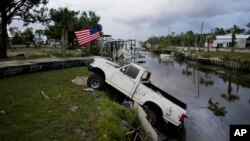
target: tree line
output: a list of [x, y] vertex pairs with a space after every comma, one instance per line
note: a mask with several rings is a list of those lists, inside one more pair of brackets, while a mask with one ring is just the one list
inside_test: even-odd
[[[24, 26], [28, 26], [30, 23], [34, 23], [38, 22], [46, 25], [46, 28], [43, 30], [38, 30], [34, 31], [40, 36], [42, 34], [46, 35], [49, 40], [61, 41], [61, 45], [62, 55], [64, 58], [65, 54], [66, 47], [71, 46], [75, 46], [76, 41], [75, 38], [74, 31], [95, 26], [102, 34], [102, 25], [99, 25], [100, 17], [96, 15], [94, 11], [77, 11], [71, 10], [65, 7], [63, 7], [56, 9], [48, 9], [47, 6], [49, 0], [31, 0], [33, 1], [25, 0], [2, 0], [0, 7], [0, 17], [1, 15], [0, 22], [1, 25], [0, 30], [0, 58], [7, 58], [7, 48], [9, 41], [7, 30], [7, 26], [14, 20], [21, 20], [24, 22]], [[11, 27], [10, 32], [13, 37], [13, 44], [21, 44], [19, 43], [27, 44], [34, 43], [34, 36], [32, 28], [26, 28], [23, 32], [19, 30], [15, 27]]]
[[216, 35], [221, 35], [232, 34], [232, 36], [235, 36], [235, 34], [250, 34], [250, 22], [245, 26], [249, 29], [248, 30], [235, 25], [231, 28], [226, 29], [217, 27], [211, 30], [211, 32], [209, 33], [199, 34], [201, 33], [195, 33], [191, 30], [187, 31], [186, 33], [176, 34], [173, 32], [169, 35], [157, 37], [155, 36], [153, 36], [147, 39], [143, 44], [144, 47], [147, 47], [147, 43], [148, 43], [152, 46], [150, 47], [156, 47], [158, 46], [162, 48], [166, 48], [170, 46], [180, 46], [189, 47], [200, 46], [204, 46], [205, 42], [212, 42], [216, 37]]

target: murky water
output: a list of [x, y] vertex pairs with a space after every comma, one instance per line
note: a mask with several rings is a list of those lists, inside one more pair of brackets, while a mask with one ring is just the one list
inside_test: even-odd
[[171, 132], [169, 139], [177, 140], [196, 141], [229, 141], [229, 128], [230, 124], [250, 124], [250, 88], [244, 87], [228, 80], [224, 80], [216, 75], [207, 73], [204, 72], [191, 67], [184, 63], [178, 63], [177, 61], [166, 63], [159, 62], [157, 55], [149, 52], [139, 52], [147, 57], [140, 59], [147, 61], [142, 66], [152, 72], [151, 80], [154, 84], [187, 104], [187, 114], [189, 118], [185, 122], [185, 133], [182, 133], [181, 138], [179, 136], [180, 132]]

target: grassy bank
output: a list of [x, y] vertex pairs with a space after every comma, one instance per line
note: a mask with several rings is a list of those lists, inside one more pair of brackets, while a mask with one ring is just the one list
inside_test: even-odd
[[[59, 47], [55, 48], [49, 47], [45, 47], [43, 48], [18, 48], [8, 49], [7, 52], [8, 58], [4, 59], [0, 59], [0, 61], [4, 61], [19, 60], [37, 59], [43, 58], [47, 58], [62, 57], [61, 53], [61, 49]], [[86, 54], [80, 50], [75, 49], [73, 50], [67, 50], [66, 53], [66, 57], [77, 57], [86, 56]]]
[[205, 58], [209, 58], [214, 57], [224, 59], [228, 61], [239, 61], [244, 60], [242, 61], [250, 62], [250, 54], [248, 53], [239, 53], [223, 52], [202, 52], [197, 54]]
[[[11, 140], [70, 140], [125, 140], [124, 135], [137, 120], [135, 112], [124, 107], [117, 103], [110, 100], [105, 92], [98, 91], [94, 91], [94, 93], [87, 93], [83, 90], [87, 86], [79, 86], [72, 83], [71, 80], [78, 76], [88, 76], [89, 74], [86, 68], [82, 67], [78, 68], [71, 68], [62, 70], [52, 71], [22, 75], [0, 79], [0, 141]], [[125, 126], [122, 124], [125, 120], [129, 126]]]
[[[7, 49], [7, 54], [8, 58], [4, 59], [0, 59], [0, 63], [2, 61], [21, 60], [34, 59], [58, 57], [62, 57], [61, 50], [61, 48], [59, 47], [55, 47], [44, 46], [46, 47], [34, 48], [32, 47], [28, 48], [17, 48]], [[80, 57], [92, 55], [99, 55], [99, 48], [96, 46], [91, 46], [89, 52], [88, 51], [86, 48], [81, 48], [67, 49], [66, 52], [66, 57]]]

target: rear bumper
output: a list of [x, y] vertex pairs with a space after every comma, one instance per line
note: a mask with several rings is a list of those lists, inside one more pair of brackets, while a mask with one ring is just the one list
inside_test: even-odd
[[177, 125], [168, 121], [164, 119], [164, 121], [163, 125], [167, 127], [169, 126], [173, 127], [178, 130], [180, 130], [185, 129], [184, 124], [184, 122], [182, 122], [178, 124]]

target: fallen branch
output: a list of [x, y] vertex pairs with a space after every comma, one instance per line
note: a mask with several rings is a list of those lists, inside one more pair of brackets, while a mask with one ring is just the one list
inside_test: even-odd
[[44, 93], [43, 89], [41, 92], [42, 94], [46, 99], [51, 99]]
[[141, 124], [139, 127], [131, 131], [129, 131], [125, 133], [125, 137], [126, 137], [128, 141], [131, 141], [132, 138], [134, 138], [132, 135], [139, 130], [142, 126]]

